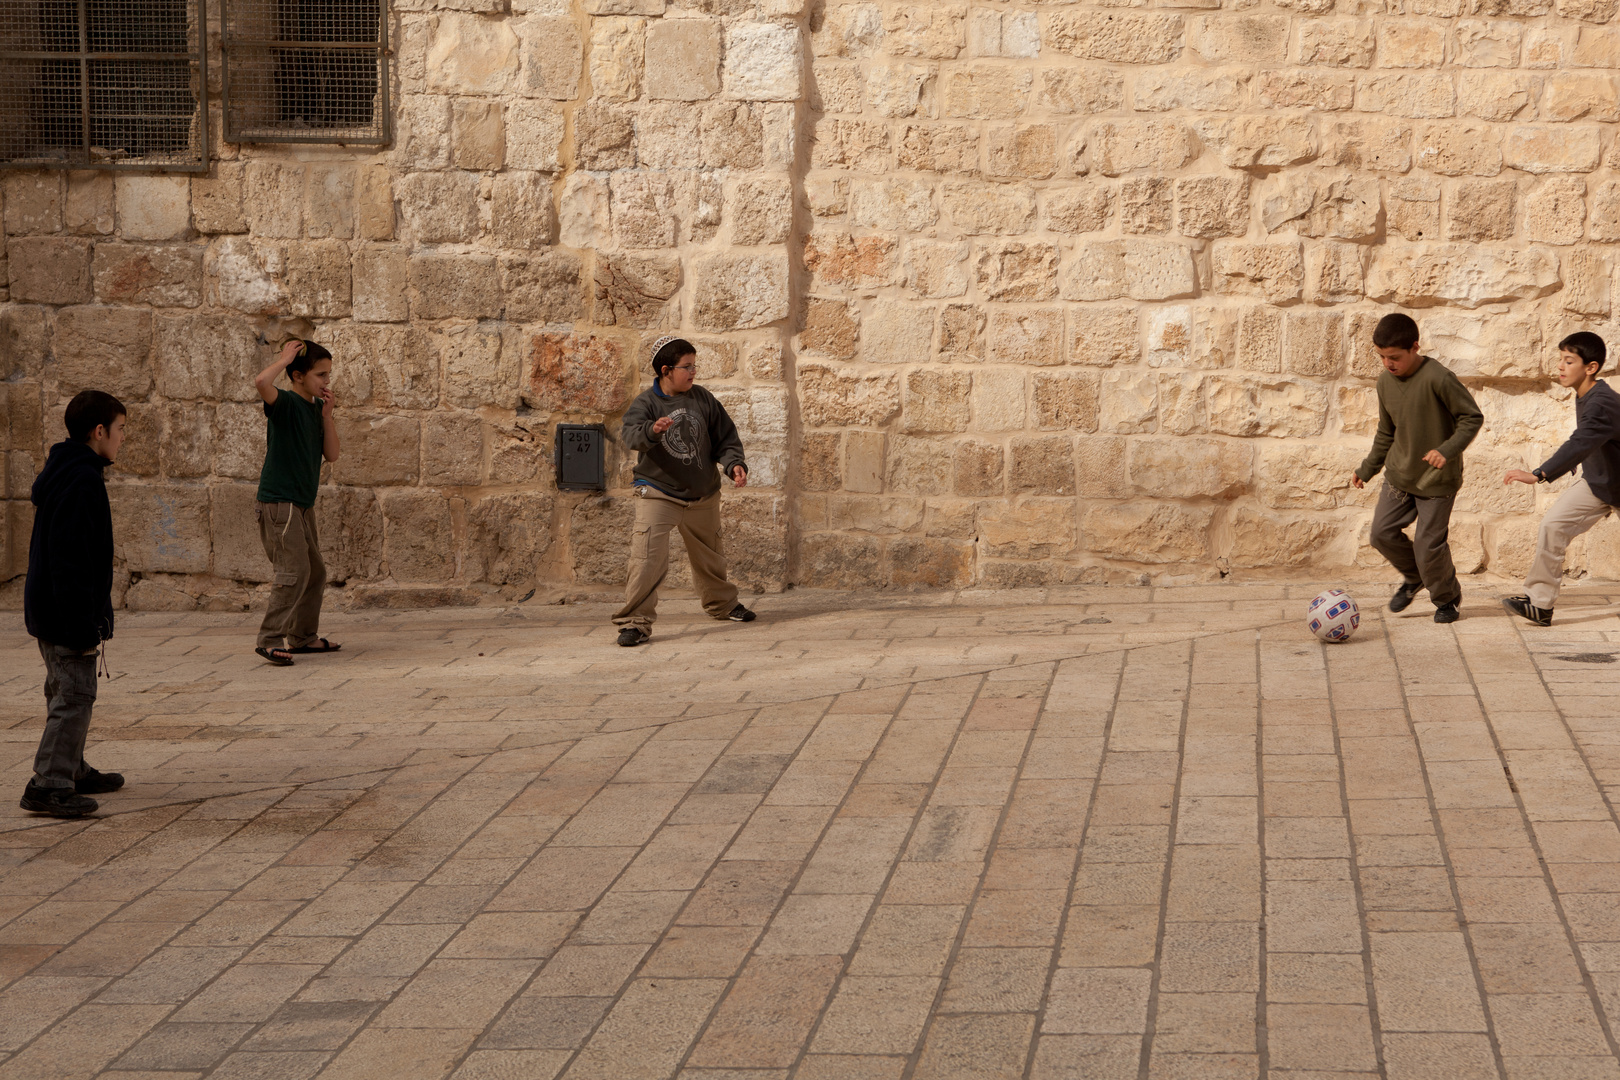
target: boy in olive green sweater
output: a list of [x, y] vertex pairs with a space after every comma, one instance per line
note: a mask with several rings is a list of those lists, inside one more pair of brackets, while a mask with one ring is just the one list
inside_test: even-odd
[[[1386, 477], [1371, 526], [1371, 543], [1404, 577], [1389, 604], [1390, 611], [1402, 612], [1425, 586], [1436, 606], [1434, 622], [1456, 622], [1461, 592], [1448, 544], [1450, 514], [1463, 478], [1462, 453], [1480, 430], [1484, 417], [1470, 393], [1450, 370], [1420, 353], [1418, 324], [1402, 313], [1384, 316], [1374, 329], [1374, 345], [1386, 369], [1378, 378], [1379, 422], [1372, 449], [1353, 475], [1352, 483], [1359, 490], [1383, 468]], [[1416, 522], [1413, 539], [1408, 539], [1403, 529]]]

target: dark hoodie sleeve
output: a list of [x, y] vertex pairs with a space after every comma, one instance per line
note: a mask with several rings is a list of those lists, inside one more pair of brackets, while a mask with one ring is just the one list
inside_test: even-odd
[[50, 531], [53, 547], [49, 562], [50, 591], [58, 610], [60, 645], [82, 651], [94, 648], [113, 633], [107, 579], [111, 566], [110, 554], [102, 549], [109, 514], [105, 488], [86, 477], [73, 477], [56, 501]]
[[735, 424], [721, 402], [711, 395], [710, 442], [714, 458], [727, 478], [731, 478], [733, 467], [741, 466], [746, 474], [749, 470], [745, 458], [743, 444]]
[[653, 450], [655, 444], [651, 436], [650, 426], [657, 419], [646, 394], [637, 396], [626, 411], [622, 420], [621, 439], [629, 449], [643, 453]]
[[1454, 374], [1447, 372], [1447, 378], [1441, 382], [1440, 396], [1443, 402], [1455, 418], [1456, 426], [1453, 435], [1437, 448], [1448, 461], [1460, 455], [1479, 433], [1483, 424], [1483, 414], [1472, 395]]
[[1572, 471], [1598, 447], [1620, 434], [1620, 399], [1606, 395], [1594, 401], [1585, 409], [1577, 409], [1577, 430], [1547, 460], [1540, 468], [1549, 482]]

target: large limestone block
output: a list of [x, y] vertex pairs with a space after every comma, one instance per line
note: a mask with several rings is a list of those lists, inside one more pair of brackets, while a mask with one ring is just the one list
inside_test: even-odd
[[1236, 241], [1219, 241], [1212, 246], [1211, 261], [1215, 291], [1237, 295], [1258, 296], [1270, 303], [1280, 303], [1298, 299], [1302, 295], [1304, 277], [1303, 252], [1300, 243], [1255, 243]]
[[1344, 316], [1338, 312], [1289, 311], [1286, 318], [1286, 345], [1284, 351], [1284, 368], [1292, 374], [1333, 378], [1341, 374], [1344, 367]]
[[1486, 124], [1455, 123], [1451, 124], [1432, 124], [1422, 129], [1418, 140], [1417, 163], [1428, 171], [1448, 176], [1474, 175], [1479, 176], [1495, 176], [1501, 171], [1502, 154], [1497, 128]]
[[1160, 438], [1130, 440], [1129, 473], [1136, 493], [1153, 498], [1205, 498], [1232, 499], [1246, 493], [1250, 487], [1254, 471], [1254, 450], [1246, 443], [1203, 437]]
[[1246, 235], [1249, 226], [1250, 208], [1248, 195], [1249, 183], [1247, 176], [1215, 176], [1182, 177], [1175, 185], [1177, 230], [1184, 236], [1206, 238]]
[[1516, 220], [1517, 185], [1513, 179], [1465, 181], [1451, 185], [1448, 195], [1445, 234], [1447, 239], [1473, 241], [1500, 240], [1512, 237]]
[[215, 408], [213, 442], [215, 455], [214, 472], [221, 477], [258, 481], [266, 450], [264, 417], [261, 406], [245, 404], [220, 404]]
[[1043, 216], [1049, 229], [1057, 232], [1074, 233], [1098, 231], [1106, 227], [1109, 220], [1114, 199], [1112, 189], [1100, 183], [1087, 183], [1081, 182], [1041, 193]]
[[748, 462], [750, 488], [779, 486], [785, 477], [788, 463], [788, 402], [786, 389], [776, 387], [755, 387], [749, 388], [716, 386], [713, 391], [737, 426], [745, 448]]
[[955, 370], [914, 369], [907, 374], [903, 400], [902, 429], [911, 434], [931, 434], [966, 431], [971, 418], [970, 399], [972, 377], [966, 372]]
[[104, 303], [148, 304], [159, 307], [197, 307], [202, 301], [203, 264], [204, 248], [192, 245], [143, 245], [97, 244], [92, 271], [97, 299]]
[[[555, 173], [561, 169], [560, 150], [564, 135], [564, 120], [560, 111], [547, 100], [515, 100], [508, 105], [505, 115], [505, 159], [507, 167]], [[633, 128], [627, 118], [603, 108], [587, 106], [576, 113], [580, 159], [579, 164], [587, 168], [627, 167], [635, 162], [632, 149]]]
[[990, 363], [1038, 366], [1052, 366], [1064, 363], [1064, 318], [1062, 309], [1055, 307], [1044, 308], [1016, 307], [995, 309], [991, 312], [986, 332], [987, 358]]
[[290, 243], [285, 247], [286, 257], [284, 284], [290, 300], [287, 308], [295, 316], [330, 318], [349, 316], [351, 309], [351, 262], [348, 244], [343, 241], [329, 239]]
[[620, 412], [631, 399], [634, 382], [631, 360], [620, 343], [609, 338], [569, 333], [540, 333], [530, 337], [528, 343], [528, 373], [522, 399], [531, 407], [553, 411], [566, 410], [608, 415]]
[[1438, 182], [1416, 177], [1402, 179], [1391, 184], [1386, 208], [1388, 228], [1407, 240], [1414, 241], [1439, 238], [1440, 230], [1441, 187]]
[[4, 230], [10, 237], [57, 232], [63, 226], [63, 195], [61, 174], [53, 170], [9, 172], [0, 182], [0, 191], [3, 195], [4, 213]]
[[694, 325], [703, 330], [739, 330], [768, 325], [789, 315], [787, 259], [785, 255], [761, 254], [757, 255], [712, 255], [697, 260], [694, 269], [697, 282], [693, 310]]
[[[452, 162], [457, 168], [479, 170], [499, 170], [504, 162], [505, 142], [503, 111], [500, 103], [477, 99], [457, 99], [453, 105], [452, 148]], [[309, 235], [328, 235], [317, 231], [312, 222]]]
[[1097, 123], [1089, 133], [1088, 154], [1092, 166], [1104, 175], [1116, 176], [1144, 168], [1159, 173], [1177, 170], [1190, 161], [1195, 152], [1189, 131], [1180, 120], [1145, 119], [1141, 120], [1107, 120]]
[[[868, 72], [861, 94], [879, 116], [904, 117], [916, 115], [922, 105], [924, 92], [931, 92], [935, 74], [933, 67], [915, 63], [898, 63], [894, 64], [873, 64]], [[853, 103], [854, 107], [843, 111], [860, 112], [860, 103]]]
[[519, 86], [521, 93], [564, 101], [577, 97], [583, 66], [583, 44], [578, 28], [572, 18], [562, 15], [532, 15], [517, 24], [516, 30], [521, 40]]
[[1158, 375], [1159, 431], [1164, 434], [1185, 435], [1207, 431], [1207, 413], [1202, 376], [1198, 374], [1177, 375], [1162, 374]]
[[12, 300], [52, 304], [75, 304], [91, 300], [91, 245], [89, 241], [62, 237], [12, 237], [6, 242], [5, 263], [9, 271], [9, 295]]
[[1586, 180], [1580, 177], [1552, 176], [1540, 182], [1524, 200], [1524, 225], [1527, 238], [1533, 242], [1557, 245], [1575, 244], [1582, 239], [1585, 229], [1586, 205]]
[[1068, 355], [1072, 363], [1099, 366], [1127, 365], [1136, 363], [1142, 356], [1138, 312], [1134, 307], [1098, 306], [1072, 307], [1069, 312], [1070, 332]]
[[495, 96], [510, 90], [519, 67], [519, 39], [506, 19], [454, 12], [439, 14], [427, 57], [427, 82], [431, 89], [447, 93]]
[[848, 233], [811, 234], [805, 243], [803, 261], [817, 286], [871, 289], [893, 284], [897, 275], [896, 241], [882, 236], [851, 237]]
[[799, 571], [802, 580], [827, 588], [875, 588], [887, 583], [884, 541], [878, 537], [822, 532], [803, 534], [799, 551]]
[[971, 584], [974, 577], [974, 553], [972, 544], [965, 541], [931, 537], [900, 537], [890, 542], [890, 579], [894, 586], [904, 588], [963, 588]]
[[[45, 361], [48, 349], [49, 328], [46, 307], [32, 305], [6, 304], [0, 306], [0, 382], [8, 382], [15, 378], [38, 375]], [[5, 408], [0, 404], [0, 440], [5, 439], [5, 434], [10, 427]]]
[[928, 362], [932, 351], [936, 310], [933, 306], [897, 300], [880, 300], [873, 303], [863, 317], [859, 355], [862, 360], [874, 363], [914, 364]]
[[1559, 173], [1587, 173], [1597, 168], [1600, 158], [1600, 126], [1592, 124], [1545, 125], [1524, 124], [1510, 128], [1504, 148], [1504, 160], [1510, 167], [1534, 174]]
[[[1085, 68], [1056, 68], [1041, 71], [1036, 92], [1035, 107], [1040, 110], [1064, 115], [1100, 113], [1118, 109], [1124, 102], [1124, 82], [1122, 74], [1116, 71]], [[1144, 73], [1141, 77], [1149, 79], [1154, 77], [1152, 73]]]
[[423, 418], [421, 433], [421, 479], [425, 486], [466, 486], [478, 484], [483, 478], [484, 452], [483, 424], [476, 414], [468, 412], [437, 412]]
[[1043, 44], [1082, 58], [1134, 64], [1164, 64], [1179, 58], [1183, 45], [1183, 20], [1175, 15], [1141, 14], [1117, 10], [1093, 12], [1060, 9], [1052, 12], [1045, 21]]
[[890, 167], [891, 151], [890, 134], [887, 125], [870, 121], [830, 117], [819, 120], [814, 126], [811, 145], [811, 164], [817, 168], [837, 168], [876, 173], [884, 172]]
[[107, 235], [115, 230], [115, 177], [107, 173], [93, 170], [68, 172], [66, 197], [63, 207], [63, 226], [67, 231], [84, 235]]
[[1038, 427], [1049, 430], [1065, 430], [1092, 433], [1098, 429], [1101, 392], [1101, 380], [1098, 374], [1090, 372], [1039, 372], [1034, 375], [1033, 402]]
[[420, 420], [411, 417], [378, 415], [339, 410], [335, 416], [342, 453], [332, 469], [332, 477], [335, 483], [365, 486], [414, 485], [419, 477]]
[[1012, 439], [1009, 447], [1010, 459], [1008, 481], [1011, 492], [1055, 496], [1073, 496], [1076, 491], [1076, 463], [1072, 436], [1063, 435]]
[[258, 345], [252, 328], [241, 318], [223, 313], [201, 313], [184, 315], [158, 315], [156, 322], [158, 381], [164, 397], [173, 400], [214, 401], [253, 401], [258, 396], [252, 380], [268, 361]]
[[167, 402], [156, 410], [160, 415], [161, 429], [159, 459], [163, 475], [168, 479], [204, 477], [211, 473], [213, 458], [212, 433], [212, 405], [175, 402]]
[[[241, 233], [249, 230], [242, 203], [244, 165], [239, 162], [217, 162], [212, 176], [192, 176], [190, 198], [193, 223], [198, 232], [208, 234]], [[110, 228], [96, 230], [110, 233]]]
[[1250, 370], [1275, 373], [1282, 371], [1281, 350], [1283, 338], [1283, 313], [1276, 308], [1261, 303], [1241, 309], [1239, 314], [1235, 356], [1239, 366]]
[[121, 174], [116, 177], [116, 205], [120, 232], [125, 240], [171, 240], [183, 238], [188, 232], [191, 224], [190, 185], [185, 176]]
[[593, 97], [622, 102], [633, 101], [641, 96], [644, 66], [645, 20], [631, 17], [606, 17], [592, 20], [591, 33], [590, 68]]
[[[857, 181], [851, 185], [850, 209], [851, 223], [855, 226], [914, 233], [923, 231], [936, 222], [939, 214], [933, 204], [933, 185], [921, 180], [891, 179], [883, 181]], [[778, 197], [778, 203], [786, 204], [787, 200]]]
[[396, 130], [393, 157], [397, 166], [408, 169], [433, 169], [446, 167], [450, 161], [452, 99], [446, 95], [406, 94], [401, 99], [396, 114]]
[[901, 402], [898, 374], [891, 372], [858, 374], [823, 364], [805, 363], [798, 367], [798, 391], [803, 422], [810, 427], [879, 427], [899, 414]]
[[496, 260], [493, 256], [425, 253], [411, 255], [409, 273], [412, 311], [417, 317], [427, 319], [496, 317], [502, 313], [503, 300]]
[[1196, 368], [1222, 367], [1232, 363], [1235, 356], [1238, 319], [1236, 312], [1221, 308], [1186, 305], [1165, 305], [1150, 309], [1147, 327], [1147, 360], [1151, 367]]
[[729, 25], [726, 30], [726, 51], [723, 74], [724, 93], [727, 98], [748, 101], [797, 101], [802, 93], [802, 44], [796, 27], [774, 23], [739, 21]]
[[880, 493], [883, 489], [883, 480], [887, 472], [886, 447], [887, 438], [882, 431], [851, 431], [844, 437], [843, 484], [844, 490], [862, 493]]
[[1349, 73], [1284, 69], [1260, 72], [1253, 81], [1254, 104], [1266, 109], [1305, 108], [1323, 112], [1346, 111], [1352, 107], [1354, 96], [1353, 78]]
[[1447, 303], [1466, 308], [1540, 297], [1556, 291], [1562, 284], [1556, 257], [1546, 252], [1457, 244], [1416, 246], [1391, 244], [1379, 249], [1368, 277], [1368, 297], [1379, 301], [1418, 307]]
[[367, 488], [336, 487], [328, 485], [322, 488], [316, 504], [317, 525], [329, 582], [336, 583], [373, 579], [381, 576], [382, 550], [384, 529], [381, 508], [375, 493]]
[[1035, 559], [1061, 557], [1072, 553], [1076, 547], [1076, 522], [1075, 502], [1070, 498], [1024, 498], [986, 503], [980, 508], [977, 518], [984, 553], [999, 558]]
[[633, 499], [625, 496], [593, 495], [573, 506], [568, 537], [573, 573], [575, 582], [622, 586], [626, 579], [635, 508]]
[[1356, 490], [1351, 483], [1351, 475], [1364, 457], [1364, 447], [1315, 443], [1303, 444], [1261, 445], [1257, 464], [1257, 494], [1266, 505], [1274, 508], [1328, 510], [1347, 505], [1368, 505], [1375, 496], [1371, 489]]
[[311, 238], [351, 239], [354, 235], [356, 201], [357, 169], [347, 164], [312, 165], [307, 171], [304, 214], [306, 233]]
[[254, 159], [246, 164], [244, 175], [243, 203], [251, 230], [257, 237], [290, 239], [302, 237], [307, 169], [303, 164]]
[[1530, 76], [1518, 73], [1465, 71], [1458, 73], [1457, 82], [1460, 114], [1494, 122], [1502, 122], [1516, 118], [1529, 107], [1536, 86]]
[[1293, 116], [1248, 116], [1235, 118], [1201, 118], [1193, 122], [1193, 129], [1201, 140], [1214, 149], [1223, 164], [1230, 168], [1279, 167], [1293, 165], [1312, 160], [1319, 154], [1320, 144], [1312, 122], [1308, 118]]
[[403, 249], [392, 247], [366, 247], [354, 252], [351, 275], [352, 285], [352, 315], [356, 320], [372, 322], [403, 322], [408, 316], [408, 256]]
[[52, 343], [52, 361], [44, 370], [57, 381], [59, 395], [64, 401], [82, 389], [101, 389], [127, 402], [145, 400], [152, 388], [151, 355], [153, 320], [150, 310], [94, 306], [66, 307], [57, 312]]
[[891, 55], [937, 59], [955, 59], [965, 46], [967, 5], [963, 0], [932, 0], [927, 3], [902, 3], [889, 6], [883, 17], [884, 50]]
[[1023, 113], [1033, 78], [1032, 73], [1019, 67], [1003, 65], [973, 64], [950, 72], [944, 83], [943, 100], [945, 117], [975, 119], [1010, 119]]
[[1609, 257], [1599, 251], [1586, 249], [1570, 252], [1563, 257], [1563, 274], [1566, 283], [1561, 298], [1563, 309], [1576, 314], [1594, 316], [1607, 316], [1611, 309], [1612, 270]]
[[458, 560], [450, 500], [435, 490], [391, 489], [382, 493], [380, 500], [384, 522], [383, 551], [387, 571], [396, 583], [428, 583], [448, 581], [454, 576]]
[[1241, 63], [1276, 63], [1286, 60], [1289, 43], [1290, 19], [1285, 15], [1224, 12], [1220, 14], [1193, 17], [1188, 21], [1187, 38], [1189, 46], [1207, 61]]
[[905, 286], [920, 296], [931, 298], [961, 297], [967, 292], [970, 282], [968, 262], [971, 246], [965, 241], [946, 241], [942, 242], [914, 239], [908, 243], [901, 267]]
[[[955, 443], [953, 465], [953, 492], [963, 496], [1000, 496], [1005, 492], [1004, 459], [1003, 450], [999, 445], [970, 440]], [[973, 536], [970, 520], [964, 535]]]
[[439, 402], [439, 365], [427, 333], [418, 328], [354, 322], [330, 323], [323, 331], [325, 345], [333, 352], [336, 389], [340, 402], [367, 403], [379, 408], [416, 410], [434, 408]]
[[1153, 112], [1185, 109], [1201, 112], [1239, 111], [1247, 104], [1252, 73], [1244, 68], [1186, 69], [1152, 69], [1138, 76], [1132, 99], [1136, 111]]
[[1327, 410], [1327, 394], [1320, 385], [1296, 380], [1264, 380], [1239, 376], [1213, 375], [1209, 380], [1207, 394], [1210, 431], [1236, 436], [1313, 437], [1321, 434], [1325, 425]]
[[1367, 112], [1417, 119], [1445, 118], [1456, 115], [1457, 95], [1450, 71], [1405, 74], [1357, 76], [1356, 100], [1358, 109]]
[[284, 250], [280, 244], [253, 241], [246, 237], [226, 236], [209, 244], [205, 261], [205, 272], [210, 299], [220, 306], [248, 314], [276, 315], [288, 313], [288, 300], [283, 283], [285, 268]]
[[1035, 200], [1033, 193], [1024, 185], [969, 182], [947, 182], [940, 187], [941, 204], [950, 223], [963, 234], [1014, 234], [1029, 231], [1034, 220]]
[[799, 337], [800, 348], [807, 352], [818, 353], [838, 359], [851, 359], [855, 354], [860, 331], [857, 310], [847, 301], [842, 299], [807, 297], [805, 303], [804, 325]]
[[1391, 173], [1404, 173], [1411, 169], [1413, 129], [1409, 124], [1396, 120], [1369, 120], [1337, 121], [1325, 126], [1321, 162], [1326, 165]]
[[499, 247], [525, 249], [543, 248], [557, 240], [557, 220], [552, 208], [550, 178], [544, 173], [506, 170], [494, 178], [491, 208], [491, 231]]
[[[679, 289], [681, 282], [681, 263], [677, 255], [598, 255], [595, 262], [595, 321], [600, 324], [647, 329], [677, 326], [680, 319]], [[578, 257], [553, 255], [530, 261], [544, 276], [522, 291], [527, 301], [525, 314], [512, 315], [513, 287], [508, 285], [508, 317], [547, 322], [571, 321], [582, 316], [577, 304], [558, 303], [578, 296]]]
[[1340, 522], [1333, 518], [1295, 517], [1285, 518], [1241, 506], [1234, 511], [1230, 522], [1231, 546], [1224, 557], [1234, 567], [1293, 567], [1334, 565], [1327, 557], [1328, 550], [1348, 535]]
[[554, 497], [544, 492], [516, 492], [485, 497], [468, 510], [467, 577], [496, 585], [531, 586], [540, 580], [540, 564], [552, 542]]
[[1137, 177], [1122, 181], [1118, 196], [1122, 232], [1134, 234], [1161, 234], [1167, 232], [1170, 226], [1173, 212], [1173, 183], [1168, 177]]
[[[442, 371], [444, 403], [462, 408], [477, 409], [492, 406], [502, 409], [514, 409], [518, 406], [524, 359], [521, 330], [509, 324], [501, 334], [488, 324], [459, 323], [445, 326], [433, 336], [421, 377], [423, 382], [431, 382], [432, 375]], [[416, 371], [400, 374], [414, 376]]]
[[1138, 563], [1159, 564], [1190, 562], [1206, 558], [1214, 508], [1206, 506], [1186, 506], [1158, 501], [1098, 504], [1087, 510], [1082, 520], [1081, 531], [1083, 546], [1092, 552]]
[[387, 166], [379, 163], [363, 167], [357, 171], [356, 186], [356, 216], [360, 237], [369, 240], [391, 240], [395, 234], [395, 211], [392, 178]]
[[1053, 299], [1057, 294], [1057, 269], [1058, 253], [1055, 245], [1014, 241], [994, 241], [980, 246], [974, 260], [975, 276], [980, 293], [990, 300], [1011, 301], [1037, 301]]
[[1119, 434], [1149, 433], [1156, 429], [1158, 405], [1157, 400], [1158, 381], [1155, 375], [1134, 370], [1119, 370], [1106, 372], [1102, 385], [1102, 397], [1099, 429], [1105, 432]]
[[1421, 324], [1422, 341], [1426, 352], [1442, 358], [1446, 366], [1460, 376], [1505, 379], [1540, 379], [1544, 377], [1541, 322], [1535, 315], [1510, 315], [1494, 314], [1479, 316], [1442, 312], [1423, 316]]
[[1306, 279], [1305, 298], [1312, 302], [1326, 304], [1348, 303], [1360, 299], [1365, 293], [1365, 281], [1367, 249], [1363, 244], [1322, 243], [1306, 246]]
[[273, 580], [273, 565], [266, 555], [262, 544], [256, 510], [257, 485], [241, 483], [219, 483], [208, 487], [212, 558], [211, 573], [228, 580], [261, 583]]
[[648, 98], [686, 101], [703, 100], [714, 96], [720, 89], [721, 30], [716, 20], [704, 18], [660, 20], [649, 27], [646, 40], [646, 90]]
[[398, 192], [403, 217], [419, 243], [467, 242], [476, 238], [479, 227], [478, 201], [480, 182], [478, 175], [469, 171], [412, 173], [400, 178]]
[[126, 570], [144, 573], [207, 573], [211, 559], [208, 488], [194, 485], [117, 483], [108, 486], [114, 529], [115, 557], [122, 559]]

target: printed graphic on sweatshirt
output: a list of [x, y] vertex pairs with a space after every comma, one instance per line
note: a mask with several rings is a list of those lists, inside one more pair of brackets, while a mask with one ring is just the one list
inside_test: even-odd
[[689, 465], [697, 460], [700, 447], [700, 431], [698, 427], [699, 420], [689, 409], [682, 407], [667, 414], [672, 424], [662, 435], [662, 443], [666, 450], [681, 460], [685, 464]]

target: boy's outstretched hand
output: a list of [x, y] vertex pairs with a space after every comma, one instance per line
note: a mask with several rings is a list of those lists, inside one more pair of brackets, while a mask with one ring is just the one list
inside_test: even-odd
[[1447, 463], [1447, 459], [1442, 455], [1438, 449], [1429, 451], [1424, 457], [1423, 460], [1432, 467], [1438, 469], [1444, 468]]
[[1514, 482], [1518, 482], [1533, 485], [1537, 483], [1536, 477], [1530, 472], [1523, 470], [1516, 469], [1510, 470], [1504, 475], [1503, 481], [1504, 485]]
[[733, 467], [732, 476], [736, 487], [745, 487], [747, 483], [747, 472], [741, 465]]
[[669, 429], [673, 424], [673, 420], [670, 416], [661, 417], [652, 424], [651, 430], [653, 434], [661, 434]]
[[1352, 472], [1351, 482], [1352, 486], [1358, 489], [1364, 488], [1364, 481], [1356, 474]]

